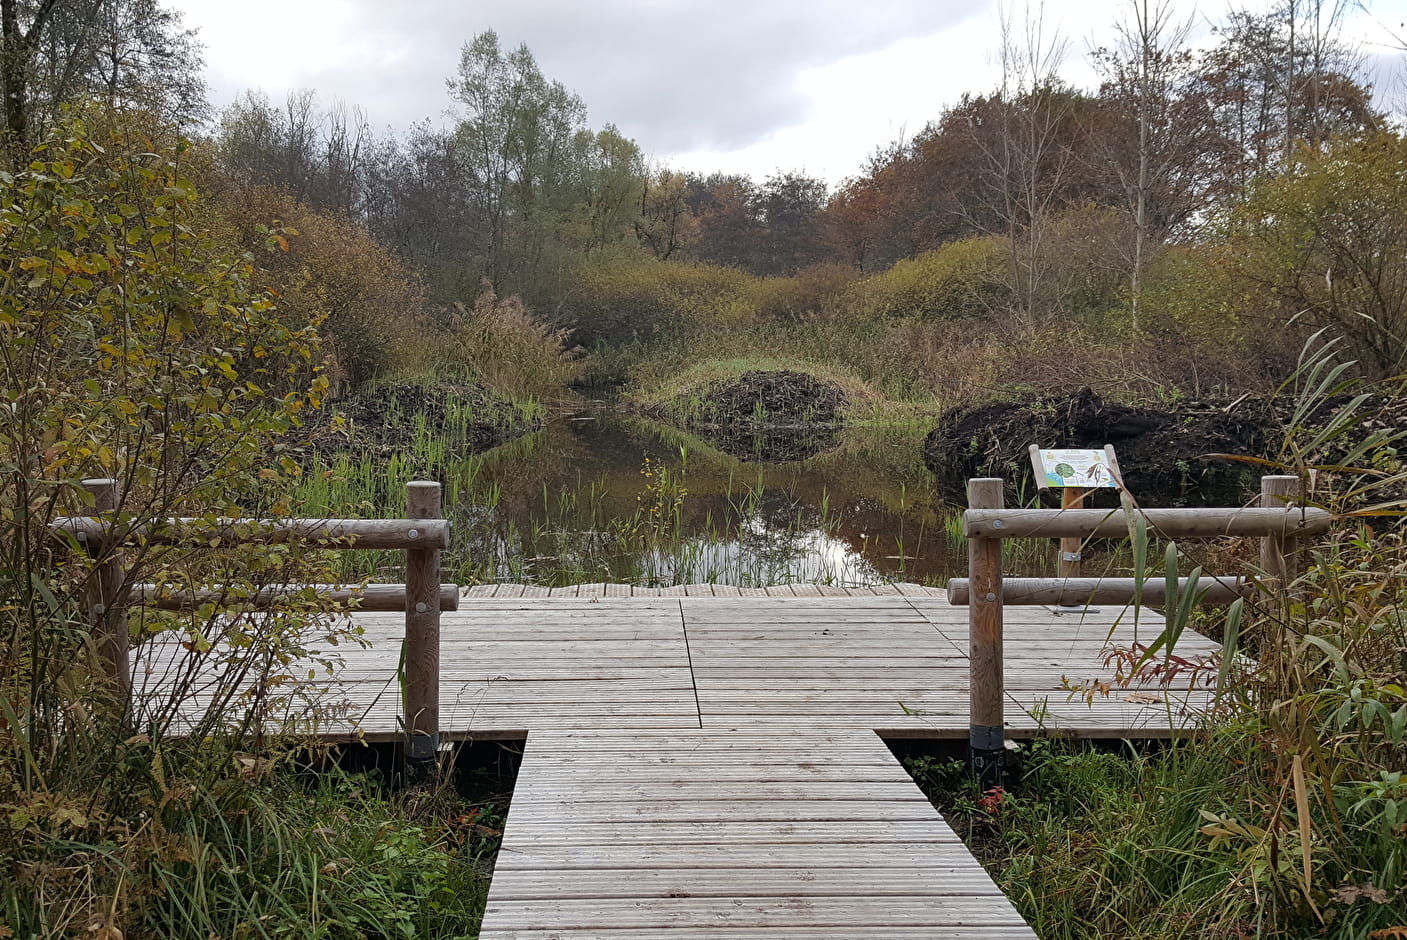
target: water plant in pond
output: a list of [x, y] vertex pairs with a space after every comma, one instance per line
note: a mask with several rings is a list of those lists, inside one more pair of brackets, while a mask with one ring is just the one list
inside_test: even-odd
[[[459, 456], [454, 443], [411, 444], [415, 451], [383, 457], [354, 453], [313, 459], [301, 493], [309, 514], [398, 516], [405, 482], [414, 475], [430, 475], [446, 483], [446, 511], [456, 527], [454, 545], [446, 557], [445, 579], [465, 584], [511, 581], [552, 585], [603, 581], [661, 584], [713, 581], [750, 585], [806, 580], [865, 585], [893, 578], [942, 578], [950, 553], [928, 536], [939, 515], [923, 489], [925, 472], [917, 463], [918, 429], [865, 429], [853, 432], [840, 450], [796, 465], [751, 465], [714, 449], [695, 437], [599, 411], [592, 421], [560, 422], [482, 454]], [[395, 580], [400, 560], [394, 553], [349, 553], [346, 576]]]

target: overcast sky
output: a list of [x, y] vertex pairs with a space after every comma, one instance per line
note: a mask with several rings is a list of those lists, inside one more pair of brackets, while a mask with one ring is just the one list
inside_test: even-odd
[[[527, 44], [545, 75], [560, 81], [584, 100], [592, 127], [613, 123], [654, 159], [680, 169], [746, 172], [760, 179], [777, 170], [801, 170], [834, 183], [859, 172], [867, 156], [903, 134], [918, 130], [966, 91], [985, 92], [997, 84], [998, 0], [453, 0], [167, 0], [204, 41], [212, 104], [223, 108], [245, 89], [258, 88], [280, 103], [291, 89], [314, 88], [325, 105], [338, 101], [362, 107], [375, 129], [401, 132], [420, 119], [442, 124], [451, 105], [444, 83], [457, 67], [461, 47], [484, 29], [495, 29], [505, 47]], [[1063, 75], [1078, 86], [1094, 85], [1085, 53], [1114, 39], [1111, 24], [1129, 0], [1049, 0], [1043, 13], [1048, 34], [1058, 30], [1070, 41]], [[1369, 13], [1355, 12], [1345, 32], [1378, 62], [1378, 84], [1393, 85], [1402, 60], [1388, 32], [1407, 37], [1407, 0], [1369, 0]], [[1212, 0], [1184, 11], [1196, 16], [1200, 34], [1225, 12], [1227, 0]]]

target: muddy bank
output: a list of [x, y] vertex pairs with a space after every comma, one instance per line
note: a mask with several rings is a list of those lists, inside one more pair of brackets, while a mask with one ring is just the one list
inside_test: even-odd
[[[1132, 407], [1106, 402], [1087, 388], [1075, 395], [957, 407], [944, 413], [923, 443], [923, 456], [946, 498], [962, 503], [967, 478], [999, 476], [1008, 481], [1008, 501], [1016, 500], [1021, 484], [1029, 492], [1033, 487], [1028, 448], [1032, 443], [1043, 447], [1092, 448], [1113, 444], [1129, 490], [1147, 506], [1240, 505], [1258, 489], [1263, 467], [1205, 456], [1214, 453], [1264, 457], [1278, 445], [1282, 418], [1266, 400], [1243, 398], [1233, 402], [1187, 401], [1174, 411]], [[1111, 491], [1091, 504], [1114, 505]]]
[[519, 407], [500, 398], [477, 383], [444, 383], [432, 385], [396, 383], [369, 389], [328, 403], [292, 442], [295, 450], [306, 456], [316, 455], [326, 460], [343, 454], [384, 459], [396, 453], [414, 457], [418, 441], [442, 442], [451, 458], [468, 456], [486, 451], [542, 427], [541, 419], [527, 416]]
[[745, 461], [769, 463], [799, 461], [839, 447], [839, 434], [848, 397], [840, 385], [791, 370], [754, 371], [744, 372], [735, 379], [714, 381], [687, 400], [645, 410], [650, 417], [672, 423], [701, 437], [725, 453]]

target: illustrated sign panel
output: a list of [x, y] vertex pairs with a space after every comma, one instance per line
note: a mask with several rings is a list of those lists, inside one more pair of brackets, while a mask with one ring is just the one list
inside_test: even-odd
[[1105, 450], [1055, 449], [1033, 448], [1032, 453], [1039, 484], [1044, 488], [1078, 487], [1085, 488], [1116, 488], [1115, 473], [1110, 470], [1110, 456]]

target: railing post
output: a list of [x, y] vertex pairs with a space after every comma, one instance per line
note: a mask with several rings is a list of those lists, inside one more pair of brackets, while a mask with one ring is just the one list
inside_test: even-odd
[[[1274, 603], [1273, 599], [1285, 591], [1294, 579], [1298, 571], [1300, 542], [1298, 537], [1267, 536], [1261, 539], [1261, 551], [1260, 566], [1264, 574], [1264, 582], [1267, 602]], [[1300, 482], [1299, 477], [1292, 475], [1266, 475], [1261, 478], [1261, 493], [1259, 503], [1262, 508], [1283, 508], [1291, 503], [1298, 492]]]
[[[1082, 574], [1082, 551], [1084, 539], [1077, 537], [1061, 538], [1059, 547], [1058, 576], [1063, 579], [1079, 578]], [[1086, 492], [1085, 488], [1068, 486], [1061, 490], [1061, 509], [1078, 509], [1083, 508]]]
[[[440, 574], [440, 554], [438, 548], [407, 550], [406, 577], [406, 632], [404, 652], [404, 703], [405, 755], [409, 770], [418, 776], [433, 771], [439, 744]], [[407, 517], [411, 519], [442, 519], [441, 486], [436, 482], [414, 481], [407, 484]]]
[[[969, 561], [970, 755], [971, 770], [984, 791], [1001, 783], [1005, 760], [1003, 654], [1003, 611], [1001, 557], [1001, 539], [972, 536], [969, 540]], [[971, 508], [1000, 509], [1003, 504], [1003, 481], [998, 478], [977, 478], [968, 480], [968, 503]]]
[[[113, 541], [108, 540], [86, 546], [86, 550], [97, 562], [86, 589], [86, 605], [93, 643], [101, 666], [123, 708], [127, 707], [131, 691], [130, 642], [126, 613], [119, 601], [125, 575], [120, 555]], [[119, 506], [119, 485], [116, 479], [83, 479], [82, 486], [94, 498], [94, 513], [110, 526], [114, 521], [111, 516]]]

